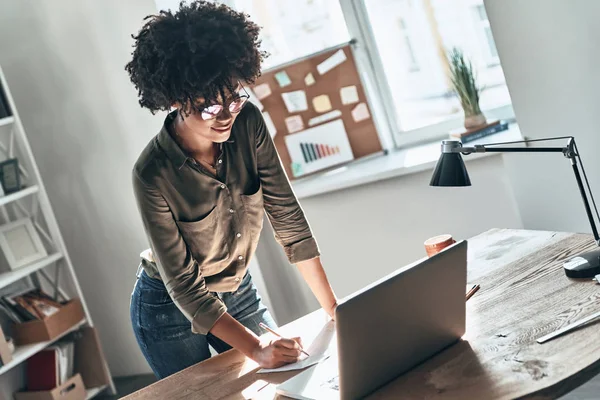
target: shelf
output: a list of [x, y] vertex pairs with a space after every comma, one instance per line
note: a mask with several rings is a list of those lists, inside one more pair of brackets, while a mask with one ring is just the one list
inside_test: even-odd
[[2, 206], [38, 192], [39, 190], [39, 186], [35, 185], [34, 186], [28, 187], [17, 192], [13, 193], [0, 197], [0, 206]]
[[9, 363], [5, 365], [0, 368], [0, 375], [5, 373], [14, 367], [26, 360], [33, 355], [70, 333], [78, 329], [87, 322], [84, 319], [70, 329], [54, 339], [50, 341], [43, 342], [27, 345], [21, 346], [17, 346], [14, 353], [12, 355], [12, 359]]
[[0, 119], [0, 127], [9, 125], [13, 124], [15, 120], [13, 116], [9, 116], [11, 117], [5, 117]]
[[8, 272], [0, 273], [0, 289], [5, 287], [47, 266], [61, 259], [63, 254], [58, 253], [54, 253], [43, 259], [23, 267]]
[[88, 389], [87, 392], [87, 397], [86, 397], [88, 400], [93, 398], [99, 394], [103, 391], [108, 387], [108, 385], [104, 385], [99, 387]]

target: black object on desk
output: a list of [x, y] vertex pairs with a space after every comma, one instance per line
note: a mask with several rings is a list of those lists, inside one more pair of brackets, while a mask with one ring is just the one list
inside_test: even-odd
[[[570, 160], [593, 234], [596, 244], [600, 247], [600, 238], [592, 210], [591, 205], [594, 209], [596, 218], [600, 219], [590, 186], [575, 142], [575, 138], [571, 136], [540, 139], [478, 145], [471, 147], [464, 147], [459, 140], [446, 140], [442, 141], [441, 149], [442, 153], [439, 159], [430, 182], [430, 186], [470, 186], [471, 182], [461, 156], [474, 153], [493, 152], [552, 152], [561, 153]], [[600, 273], [600, 248], [588, 252], [582, 253], [565, 261], [562, 265], [567, 276], [573, 278], [591, 278]], [[539, 147], [502, 147], [507, 145], [524, 144], [555, 140], [567, 140], [567, 146]]]

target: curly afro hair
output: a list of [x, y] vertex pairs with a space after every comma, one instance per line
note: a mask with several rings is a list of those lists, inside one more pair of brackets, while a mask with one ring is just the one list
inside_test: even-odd
[[140, 105], [150, 110], [153, 114], [160, 110], [167, 111], [176, 103], [184, 105], [183, 111], [187, 116], [191, 111], [190, 106], [196, 104], [198, 98], [204, 98], [204, 104], [216, 104], [219, 94], [224, 99], [227, 93], [235, 93], [237, 80], [251, 84], [259, 77], [261, 64], [267, 53], [260, 50], [259, 27], [249, 19], [249, 15], [237, 12], [226, 6], [203, 1], [195, 1], [188, 3], [181, 1], [178, 12], [162, 11], [157, 15], [150, 15], [145, 18], [145, 23], [137, 35], [131, 35], [135, 41], [132, 60], [124, 67], [138, 91]]

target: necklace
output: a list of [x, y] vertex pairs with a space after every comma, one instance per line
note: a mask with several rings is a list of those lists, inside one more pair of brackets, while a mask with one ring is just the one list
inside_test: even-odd
[[[214, 151], [211, 158], [212, 162], [200, 157], [196, 158], [195, 156], [191, 158], [195, 164], [203, 164], [211, 169], [216, 171], [216, 167], [217, 151]], [[183, 151], [184, 146], [182, 142], [182, 138], [178, 131], [175, 123], [173, 123], [172, 128], [175, 134], [176, 140]], [[216, 143], [213, 143], [213, 150], [215, 150]]]
[[203, 163], [209, 167], [214, 170], [216, 170], [216, 165], [213, 160], [213, 163], [209, 163], [208, 161], [201, 159], [199, 160], [197, 160], [201, 163]]

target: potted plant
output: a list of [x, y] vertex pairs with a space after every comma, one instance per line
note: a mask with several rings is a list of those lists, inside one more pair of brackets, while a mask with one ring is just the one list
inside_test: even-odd
[[466, 59], [462, 51], [458, 48], [454, 47], [449, 54], [450, 79], [452, 83], [453, 89], [459, 99], [464, 112], [464, 125], [466, 129], [472, 129], [480, 126], [486, 124], [486, 119], [481, 110], [479, 104], [479, 96], [481, 89], [477, 83], [476, 74], [470, 61]]

